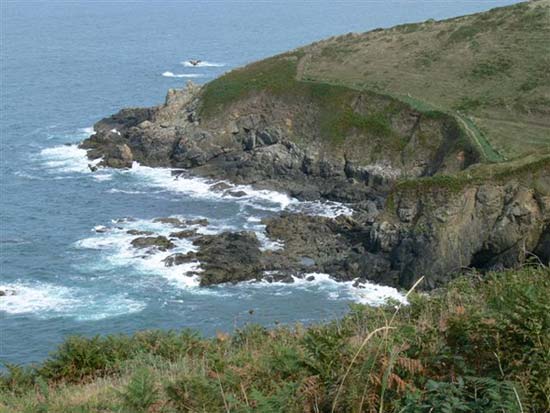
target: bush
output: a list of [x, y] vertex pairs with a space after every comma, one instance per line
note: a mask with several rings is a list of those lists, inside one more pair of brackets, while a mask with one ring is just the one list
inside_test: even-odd
[[147, 369], [141, 368], [131, 378], [125, 389], [119, 393], [119, 397], [121, 398], [124, 411], [128, 413], [140, 413], [147, 412], [151, 406], [155, 404], [159, 399], [159, 392], [153, 377]]
[[[404, 413], [447, 412], [544, 412], [550, 410], [550, 301], [550, 270], [546, 267], [527, 267], [484, 275], [467, 274], [451, 282], [448, 286], [429, 295], [411, 293], [408, 306], [400, 307], [393, 303], [377, 308], [354, 305], [343, 319], [321, 325], [270, 330], [260, 326], [250, 325], [231, 336], [220, 334], [215, 338], [201, 340], [193, 333], [149, 332], [128, 336], [71, 338], [49, 359], [35, 369], [10, 366], [0, 381], [0, 407], [6, 405], [9, 412], [28, 411], [78, 411], [79, 406], [63, 404], [64, 383], [77, 383], [68, 387], [73, 392], [82, 392], [82, 411], [119, 411], [121, 404], [126, 411], [145, 412], [159, 406], [181, 412], [222, 411], [251, 412], [400, 412]], [[108, 381], [103, 386], [117, 385], [116, 398], [106, 398], [88, 405], [85, 384], [99, 376]], [[65, 406], [60, 410], [51, 406]]]

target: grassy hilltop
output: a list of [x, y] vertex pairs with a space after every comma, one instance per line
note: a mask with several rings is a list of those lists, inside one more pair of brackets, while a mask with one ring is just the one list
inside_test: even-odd
[[[386, 111], [396, 110], [397, 102], [404, 103], [424, 113], [445, 113], [453, 116], [486, 162], [497, 162], [542, 152], [550, 152], [550, 29], [550, 0], [540, 0], [492, 10], [488, 12], [436, 22], [432, 20], [359, 34], [354, 33], [325, 40], [232, 71], [206, 85], [202, 109], [203, 115], [208, 116], [253, 92], [264, 92], [287, 97], [305, 97], [320, 104], [324, 111], [322, 130], [324, 135], [336, 139], [348, 128], [370, 129], [391, 139], [391, 128]], [[345, 102], [353, 90], [368, 91], [396, 100], [395, 105], [364, 118], [356, 116], [338, 103]]]

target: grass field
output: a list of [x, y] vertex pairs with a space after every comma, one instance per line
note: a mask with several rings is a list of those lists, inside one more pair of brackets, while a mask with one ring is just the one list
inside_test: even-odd
[[484, 13], [437, 22], [433, 20], [360, 34], [350, 34], [321, 41], [299, 50], [305, 53], [298, 74], [298, 79], [341, 84], [401, 97], [406, 101], [423, 102], [416, 107], [434, 107], [460, 116], [481, 146], [488, 161], [498, 161], [550, 150], [550, 0], [540, 0], [497, 9]]

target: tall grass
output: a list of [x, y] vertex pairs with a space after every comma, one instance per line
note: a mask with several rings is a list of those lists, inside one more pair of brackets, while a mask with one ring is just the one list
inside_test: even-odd
[[550, 411], [550, 270], [545, 267], [526, 267], [522, 269], [481, 275], [472, 273], [455, 280], [447, 287], [429, 295], [411, 292], [408, 305], [400, 307], [393, 303], [377, 308], [354, 305], [343, 319], [306, 328], [300, 325], [270, 329], [254, 325], [206, 340], [188, 332], [145, 332], [134, 335], [70, 339], [41, 365], [25, 369], [13, 367], [0, 378], [0, 412], [296, 412], [528, 412], [537, 413]]

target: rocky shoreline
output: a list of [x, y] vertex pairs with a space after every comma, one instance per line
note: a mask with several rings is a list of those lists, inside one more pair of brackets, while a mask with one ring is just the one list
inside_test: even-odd
[[[283, 249], [263, 252], [255, 234], [246, 232], [199, 235], [179, 224], [171, 236], [190, 238], [199, 250], [186, 255], [173, 255], [165, 264], [176, 265], [197, 259], [201, 264], [201, 285], [264, 279], [284, 280], [305, 272], [324, 272], [341, 281], [365, 280], [408, 289], [421, 274], [426, 277], [425, 289], [437, 287], [468, 267], [484, 270], [517, 266], [534, 254], [543, 262], [550, 260], [550, 176], [547, 166], [525, 179], [519, 173], [504, 180], [473, 181], [458, 188], [441, 179], [443, 185], [402, 187], [397, 184], [405, 179], [436, 183], [439, 176], [449, 176], [475, 166], [478, 160], [475, 151], [456, 145], [459, 135], [449, 119], [431, 119], [408, 107], [400, 108], [391, 124], [393, 132], [407, 139], [397, 156], [393, 151], [372, 155], [364, 147], [325, 145], [316, 138], [315, 124], [318, 115], [313, 104], [288, 102], [259, 93], [244, 98], [212, 117], [201, 117], [200, 107], [204, 88], [190, 83], [183, 90], [169, 90], [164, 106], [126, 109], [95, 124], [93, 135], [81, 144], [91, 159], [102, 158], [97, 167], [130, 168], [135, 161], [147, 166], [181, 168], [201, 176], [283, 192], [301, 200], [326, 200], [344, 202], [354, 210], [353, 216], [331, 218], [284, 213], [265, 221], [267, 237], [282, 241]], [[171, 239], [150, 234], [138, 234], [133, 246], [170, 249]], [[352, 104], [357, 112], [369, 109], [368, 95], [353, 96]], [[430, 153], [419, 141], [429, 133], [436, 144]], [[347, 140], [356, 141], [358, 130], [353, 130]], [[220, 184], [219, 191], [232, 191]]]

